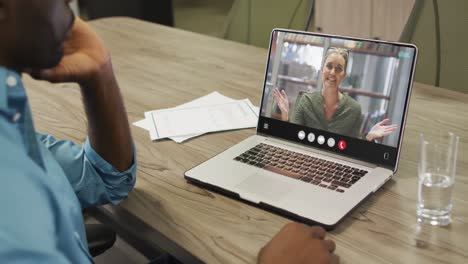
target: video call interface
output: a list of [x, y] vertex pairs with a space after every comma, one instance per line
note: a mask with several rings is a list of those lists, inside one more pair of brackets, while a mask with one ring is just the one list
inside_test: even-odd
[[[369, 41], [351, 40], [288, 32], [274, 31], [261, 110], [261, 116], [271, 118], [341, 135], [397, 148], [404, 117], [404, 112], [415, 52], [414, 48], [410, 47]], [[298, 135], [302, 139], [306, 135]]]

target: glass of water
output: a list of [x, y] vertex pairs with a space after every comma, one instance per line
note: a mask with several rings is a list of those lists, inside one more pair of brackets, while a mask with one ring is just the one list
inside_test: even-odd
[[456, 172], [456, 167], [459, 137], [450, 132], [445, 135], [441, 135], [433, 137], [427, 136], [421, 134], [420, 141], [420, 154], [418, 168], [418, 201], [417, 210], [418, 222], [423, 223], [427, 223], [432, 225], [443, 226], [450, 224], [451, 220], [452, 200], [452, 192], [454, 184]]

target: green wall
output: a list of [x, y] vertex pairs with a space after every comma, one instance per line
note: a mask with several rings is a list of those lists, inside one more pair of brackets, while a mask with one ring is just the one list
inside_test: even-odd
[[275, 28], [286, 28], [300, 30], [304, 30], [311, 4], [311, 0], [236, 0], [233, 5], [231, 10], [227, 17], [224, 33], [224, 38], [249, 44], [261, 47], [268, 48], [271, 31]]
[[[438, 0], [441, 41], [441, 68], [440, 87], [461, 91], [467, 93], [468, 87], [468, 0]], [[433, 0], [424, 0], [422, 6], [420, 18], [416, 22], [415, 27], [411, 41], [419, 47], [419, 55], [416, 73], [416, 81], [419, 82], [435, 85], [436, 75], [436, 56], [435, 33], [435, 25], [433, 4]]]

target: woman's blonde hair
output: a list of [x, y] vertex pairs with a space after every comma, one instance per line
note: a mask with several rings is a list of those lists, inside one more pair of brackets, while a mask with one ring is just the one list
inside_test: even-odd
[[336, 54], [341, 55], [344, 59], [345, 60], [344, 71], [346, 72], [347, 65], [349, 56], [349, 52], [347, 49], [343, 48], [333, 47], [329, 47], [326, 52], [323, 62], [323, 66], [325, 63], [325, 62], [330, 55], [332, 54]]

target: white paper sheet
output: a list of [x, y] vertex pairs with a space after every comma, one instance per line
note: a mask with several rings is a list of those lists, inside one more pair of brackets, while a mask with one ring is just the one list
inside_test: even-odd
[[[185, 108], [189, 107], [204, 106], [214, 105], [233, 102], [237, 101], [237, 100], [227, 97], [215, 91], [205, 96], [199, 98], [187, 103], [183, 104], [171, 109]], [[151, 134], [154, 134], [154, 131], [152, 132], [153, 123], [151, 118], [146, 118], [133, 123], [134, 125], [149, 131], [151, 138]], [[205, 133], [196, 133], [182, 136], [169, 137], [177, 143], [181, 143], [191, 138], [204, 134]], [[259, 108], [254, 106], [253, 106], [258, 119], [259, 112]], [[251, 126], [251, 127], [255, 127], [256, 123]], [[150, 111], [150, 113], [155, 111]]]
[[149, 131], [151, 130], [152, 123], [151, 120], [149, 120], [145, 118], [146, 119], [143, 119], [133, 123], [133, 125], [137, 126], [138, 127], [142, 128]]
[[254, 107], [248, 99], [241, 100], [227, 103], [213, 105], [166, 109], [145, 113], [146, 119], [152, 120], [153, 124], [152, 128], [150, 132], [152, 140], [176, 136], [184, 136], [203, 133], [236, 129], [247, 128], [257, 125], [258, 116]]

